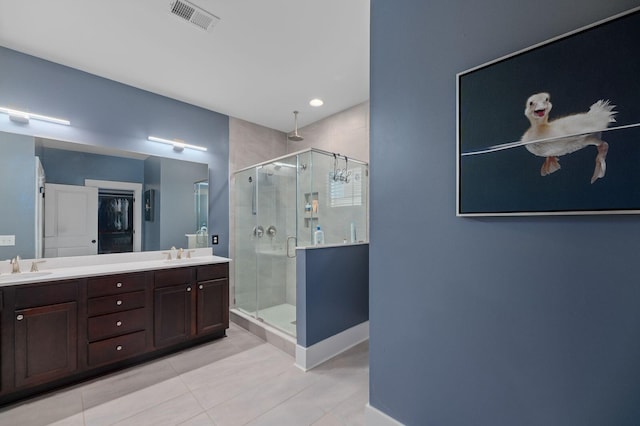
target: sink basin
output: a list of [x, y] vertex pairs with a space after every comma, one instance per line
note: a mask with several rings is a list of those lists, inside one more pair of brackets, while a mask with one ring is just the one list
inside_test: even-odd
[[13, 274], [8, 274], [0, 275], [0, 282], [14, 282], [34, 279], [45, 276], [49, 275], [53, 272], [47, 271], [41, 271], [37, 272], [25, 272]]

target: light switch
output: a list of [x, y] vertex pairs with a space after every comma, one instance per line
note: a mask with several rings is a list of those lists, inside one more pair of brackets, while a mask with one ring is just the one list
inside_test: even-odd
[[15, 246], [15, 235], [0, 235], [0, 246]]

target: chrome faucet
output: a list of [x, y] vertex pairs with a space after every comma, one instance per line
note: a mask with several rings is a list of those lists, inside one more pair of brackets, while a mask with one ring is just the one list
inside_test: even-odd
[[20, 273], [20, 266], [19, 264], [20, 256], [16, 256], [15, 258], [11, 259], [10, 263], [12, 266], [12, 273]]

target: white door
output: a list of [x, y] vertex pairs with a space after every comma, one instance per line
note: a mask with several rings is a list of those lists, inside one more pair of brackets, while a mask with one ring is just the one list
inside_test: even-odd
[[44, 237], [44, 257], [75, 256], [97, 254], [98, 213], [98, 189], [94, 187], [77, 186], [45, 183], [45, 201], [44, 206], [45, 214]]

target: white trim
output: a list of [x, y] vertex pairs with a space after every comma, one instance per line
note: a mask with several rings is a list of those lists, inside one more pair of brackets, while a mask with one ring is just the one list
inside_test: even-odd
[[364, 322], [323, 340], [309, 347], [304, 347], [300, 345], [296, 345], [296, 357], [295, 365], [304, 371], [307, 371], [332, 358], [352, 347], [368, 339], [369, 337], [369, 321]]
[[142, 220], [142, 213], [140, 208], [142, 200], [142, 184], [137, 183], [88, 179], [85, 179], [85, 186], [94, 187], [101, 189], [124, 190], [134, 191], [134, 196], [133, 215], [134, 227], [133, 250], [135, 252], [141, 252]]
[[381, 411], [370, 405], [368, 402], [365, 407], [365, 424], [368, 426], [403, 426], [403, 424]]

